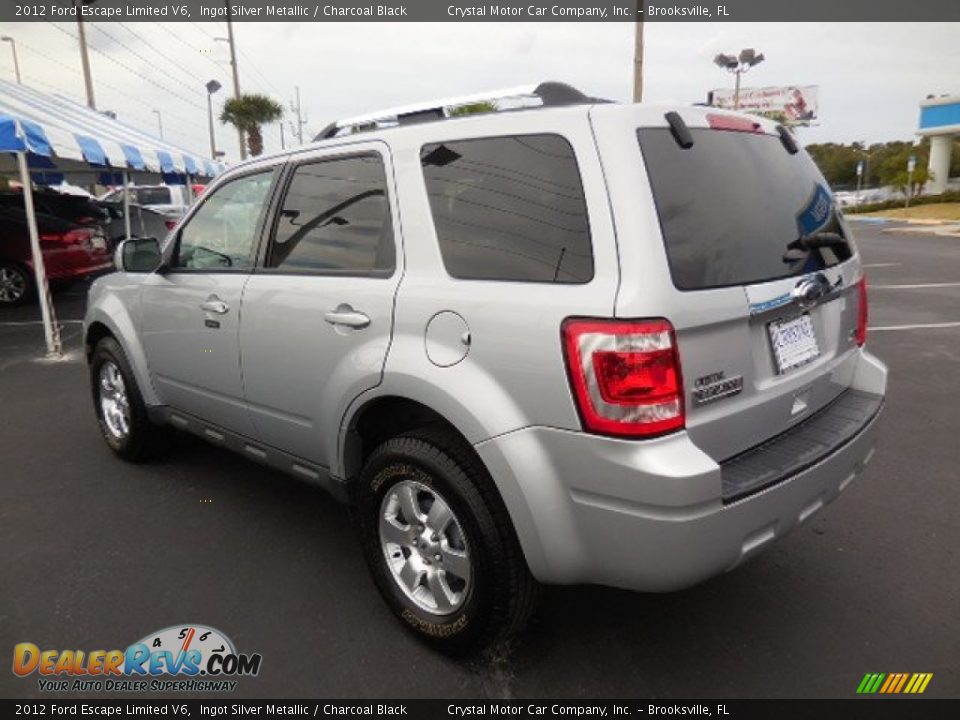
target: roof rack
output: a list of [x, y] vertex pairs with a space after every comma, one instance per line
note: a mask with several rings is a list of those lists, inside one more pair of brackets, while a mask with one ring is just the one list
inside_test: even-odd
[[[611, 101], [588, 96], [570, 85], [560, 82], [549, 81], [534, 85], [527, 85], [453, 98], [440, 99], [418, 104], [387, 109], [331, 123], [314, 137], [314, 141], [331, 138], [343, 133], [356, 133], [386, 127], [434, 121], [449, 118], [457, 108], [482, 103], [501, 103], [512, 100], [513, 106], [506, 109], [517, 109], [525, 107], [552, 107], [568, 105], [606, 103]], [[541, 104], [530, 106], [530, 102], [538, 99]]]

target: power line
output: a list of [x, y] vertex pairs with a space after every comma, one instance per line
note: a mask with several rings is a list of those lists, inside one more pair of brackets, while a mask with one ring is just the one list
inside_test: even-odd
[[[32, 53], [77, 75], [82, 75], [80, 70], [49, 55], [21, 41], [18, 45]], [[136, 97], [131, 96], [129, 92], [100, 79], [97, 86], [106, 88], [122, 96], [125, 102], [132, 101], [152, 111], [152, 106]], [[177, 114], [165, 110], [165, 115], [191, 128], [196, 127], [196, 123]], [[78, 97], [67, 91], [31, 76], [39, 84], [65, 94], [69, 93], [71, 97]], [[129, 113], [133, 115], [152, 122], [153, 118], [134, 112]]]
[[169, 53], [165, 53], [159, 50], [144, 37], [133, 30], [126, 24], [121, 22], [117, 24], [135, 37], [141, 43], [150, 49], [163, 59], [164, 62], [168, 63], [182, 72], [192, 81], [196, 80], [196, 75], [195, 71], [188, 70], [181, 65], [172, 58]]
[[[260, 77], [260, 81], [253, 80], [262, 89], [272, 89], [274, 93], [282, 97], [283, 92], [276, 87], [259, 69], [256, 64], [245, 52], [239, 45], [237, 48], [241, 56], [249, 63], [249, 67]], [[190, 24], [203, 34], [206, 38], [215, 43], [218, 39], [196, 23], [192, 22]], [[215, 64], [216, 62], [209, 58]]]
[[[125, 63], [111, 56], [105, 52], [94, 46], [89, 45], [90, 48], [108, 60], [125, 69], [129, 72], [139, 77], [149, 83], [180, 99], [195, 108], [202, 111], [206, 109], [188, 99], [164, 86], [131, 67]], [[62, 28], [51, 21], [47, 21], [56, 29], [77, 41], [77, 36]]]
[[[155, 67], [155, 62], [146, 58], [138, 52], [134, 50], [98, 25], [91, 24], [92, 27], [124, 48], [133, 55], [151, 67]], [[204, 108], [155, 81], [150, 81], [162, 89], [192, 105], [198, 109], [203, 110]], [[95, 47], [91, 46], [92, 49], [118, 63], [122, 65], [122, 63], [104, 52]], [[133, 72], [139, 72], [127, 67]], [[198, 94], [201, 91], [197, 90]]]
[[189, 49], [200, 54], [202, 57], [219, 70], [223, 70], [222, 66], [210, 57], [210, 55], [203, 52], [186, 41], [179, 35], [167, 28], [164, 23], [158, 23], [154, 26], [159, 28], [183, 45]]

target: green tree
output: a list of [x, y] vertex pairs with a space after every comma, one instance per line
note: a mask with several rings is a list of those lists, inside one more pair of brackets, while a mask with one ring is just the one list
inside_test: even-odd
[[487, 101], [478, 102], [460, 106], [453, 108], [449, 111], [449, 116], [454, 117], [493, 112], [498, 108], [494, 103]]
[[221, 124], [231, 124], [246, 136], [248, 148], [251, 156], [257, 156], [263, 153], [263, 141], [261, 125], [274, 122], [282, 117], [283, 111], [282, 106], [267, 96], [260, 94], [248, 94], [228, 99], [225, 103], [220, 116]]

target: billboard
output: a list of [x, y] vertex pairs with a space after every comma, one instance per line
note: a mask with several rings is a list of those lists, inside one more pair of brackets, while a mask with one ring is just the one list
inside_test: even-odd
[[[787, 125], [809, 125], [818, 119], [818, 86], [785, 86], [781, 87], [741, 88], [739, 92], [739, 111], [769, 118]], [[734, 90], [725, 88], [711, 91], [708, 97], [708, 104], [714, 107], [733, 110], [735, 105]]]

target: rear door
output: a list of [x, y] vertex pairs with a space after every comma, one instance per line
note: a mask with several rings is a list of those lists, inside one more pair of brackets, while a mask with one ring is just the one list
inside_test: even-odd
[[595, 117], [599, 142], [613, 152], [612, 134], [617, 132], [621, 156], [612, 163], [611, 194], [615, 197], [623, 278], [616, 315], [627, 317], [660, 316], [669, 318], [676, 328], [686, 395], [687, 428], [692, 440], [719, 462], [779, 434], [835, 399], [852, 382], [860, 268], [853, 242], [825, 181], [807, 154], [782, 140], [774, 125], [693, 108], [680, 111], [692, 145], [684, 148], [683, 128], [670, 129], [663, 111], [634, 108], [618, 115]]
[[396, 204], [390, 180], [393, 176], [388, 148], [381, 142], [366, 142], [299, 155], [288, 171], [263, 260], [245, 287], [240, 339], [245, 395], [258, 438], [268, 445], [326, 467], [335, 448], [339, 425], [347, 406], [357, 395], [379, 383], [391, 337], [394, 298], [400, 277]]

